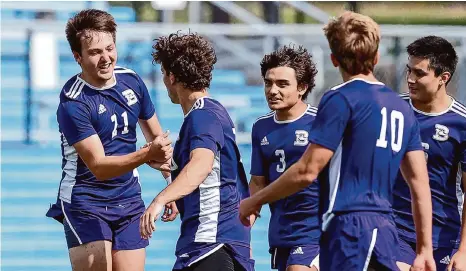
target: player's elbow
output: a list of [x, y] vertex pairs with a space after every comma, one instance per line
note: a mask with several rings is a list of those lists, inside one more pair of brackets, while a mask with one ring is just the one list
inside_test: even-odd
[[98, 163], [94, 163], [96, 164], [90, 165], [88, 167], [89, 169], [99, 182], [100, 181], [104, 181], [113, 178], [112, 173], [107, 170], [105, 170], [105, 168], [101, 166], [100, 167]]

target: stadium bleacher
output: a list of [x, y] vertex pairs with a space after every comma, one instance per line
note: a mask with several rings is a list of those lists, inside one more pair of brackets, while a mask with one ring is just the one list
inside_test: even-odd
[[[52, 138], [47, 144], [35, 143], [28, 145], [23, 143], [25, 130], [27, 73], [28, 63], [25, 57], [27, 50], [27, 40], [19, 35], [15, 38], [1, 39], [1, 76], [2, 80], [1, 93], [2, 152], [1, 183], [1, 270], [6, 271], [38, 271], [71, 270], [63, 230], [60, 224], [44, 216], [50, 204], [55, 201], [61, 176], [61, 154], [55, 114], [60, 88], [38, 92], [33, 89], [32, 120], [32, 129], [46, 129]], [[211, 94], [225, 104], [238, 126], [241, 133], [250, 131], [253, 121], [259, 116], [268, 112], [261, 86], [248, 86], [243, 72], [238, 70], [219, 69], [214, 71]], [[129, 67], [142, 75], [150, 90], [162, 127], [176, 134], [183, 120], [182, 112], [179, 106], [171, 103], [161, 82], [159, 67], [152, 66], [150, 55], [152, 43], [118, 40], [119, 65]], [[158, 222], [156, 231], [147, 250], [146, 270], [170, 270], [174, 262], [175, 241], [178, 237], [180, 220], [170, 223]], [[267, 232], [269, 213], [264, 207], [263, 218], [259, 219], [253, 230], [253, 252], [256, 263], [256, 270], [261, 271], [270, 270], [267, 237]], [[146, 166], [140, 167], [143, 198], [147, 205], [166, 185], [160, 174]], [[64, 35], [58, 42], [60, 82], [63, 82], [80, 71], [72, 56]], [[2, 9], [2, 20], [12, 19], [30, 20], [35, 18], [34, 12]], [[132, 9], [114, 6], [111, 11], [118, 21], [130, 22], [135, 20], [135, 15]], [[241, 143], [241, 152], [247, 172], [249, 169], [250, 145]], [[56, 19], [64, 21], [72, 15], [73, 11], [57, 13]], [[46, 127], [42, 126], [45, 118]], [[151, 74], [155, 70], [155, 77]]]

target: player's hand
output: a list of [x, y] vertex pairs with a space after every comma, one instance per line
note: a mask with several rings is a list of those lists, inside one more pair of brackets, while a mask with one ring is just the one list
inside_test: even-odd
[[458, 250], [452, 257], [450, 263], [447, 268], [448, 271], [466, 271], [466, 251], [464, 250]]
[[259, 217], [259, 211], [261, 206], [258, 206], [258, 205], [252, 197], [245, 199], [241, 201], [239, 211], [240, 220], [244, 226], [252, 226], [253, 222], [252, 220], [251, 222], [251, 215], [254, 215], [255, 217]]
[[174, 221], [179, 213], [178, 209], [175, 202], [173, 202], [165, 205], [165, 208], [164, 213], [162, 216], [162, 221], [167, 222]]
[[140, 220], [140, 233], [142, 238], [147, 239], [152, 237], [152, 234], [155, 230], [155, 222], [159, 217], [160, 213], [161, 213], [164, 206], [156, 201], [155, 199], [149, 206], [141, 217]]
[[171, 144], [172, 143], [169, 137], [169, 131], [168, 131], [163, 134], [164, 135], [158, 136], [149, 144], [149, 152], [147, 157], [147, 161], [165, 162], [171, 159], [173, 151]]
[[417, 255], [410, 270], [413, 271], [436, 271], [436, 266], [432, 251], [424, 253], [422, 253]]
[[[151, 160], [153, 161], [148, 161], [146, 164], [151, 167], [157, 170], [167, 172], [171, 172], [171, 160], [165, 161], [167, 162], [158, 162]], [[152, 144], [152, 142], [147, 142], [146, 144], [141, 147], [141, 149], [150, 147]]]

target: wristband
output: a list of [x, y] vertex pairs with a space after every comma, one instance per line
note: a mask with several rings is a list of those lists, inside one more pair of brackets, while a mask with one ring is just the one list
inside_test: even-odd
[[172, 181], [171, 176], [171, 175], [165, 178], [165, 179], [167, 183], [167, 185], [171, 184]]

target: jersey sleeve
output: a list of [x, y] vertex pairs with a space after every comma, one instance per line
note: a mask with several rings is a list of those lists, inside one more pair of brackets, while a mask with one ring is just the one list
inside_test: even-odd
[[190, 132], [189, 140], [190, 152], [198, 148], [204, 148], [212, 150], [216, 155], [224, 145], [224, 135], [223, 128], [220, 121], [217, 116], [213, 113], [207, 110], [203, 110], [199, 109], [191, 112], [189, 118], [189, 124]]
[[336, 150], [342, 140], [345, 129], [350, 118], [351, 112], [349, 105], [345, 99], [340, 93], [335, 91], [336, 92], [328, 93], [323, 96], [318, 108], [318, 112], [310, 130], [309, 141], [312, 143], [320, 145], [333, 151], [337, 151]]
[[57, 120], [59, 124], [60, 130], [66, 139], [69, 145], [71, 146], [80, 141], [97, 133], [92, 125], [91, 118], [91, 114], [89, 108], [83, 104], [75, 101], [65, 101], [67, 102], [60, 103], [57, 112]]
[[141, 103], [141, 109], [140, 113], [138, 117], [140, 119], [147, 120], [151, 118], [154, 114], [155, 112], [155, 108], [153, 104], [148, 90], [145, 84], [142, 79], [138, 76], [137, 75], [139, 86], [140, 86], [141, 98], [142, 98]]
[[412, 151], [423, 150], [420, 133], [420, 127], [419, 123], [413, 114], [412, 118], [414, 119], [413, 124], [411, 127], [411, 133], [406, 151], [408, 152]]
[[260, 176], [265, 176], [263, 159], [262, 156], [261, 149], [260, 140], [258, 133], [258, 129], [256, 125], [254, 125], [252, 129], [251, 136], [252, 153], [251, 154], [251, 166], [250, 173], [251, 175]]

